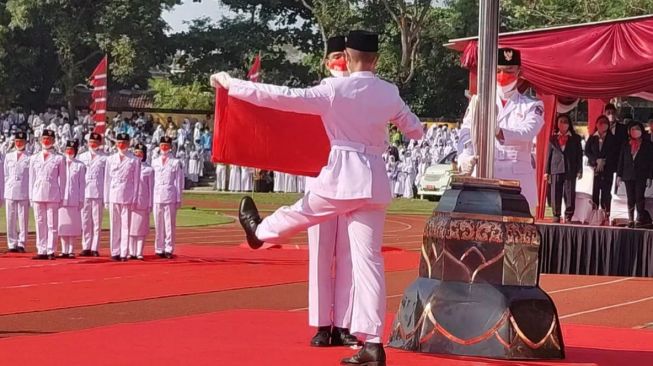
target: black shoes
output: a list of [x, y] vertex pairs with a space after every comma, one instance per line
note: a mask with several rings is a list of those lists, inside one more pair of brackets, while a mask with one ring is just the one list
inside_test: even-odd
[[331, 326], [326, 326], [324, 327], [319, 327], [317, 332], [315, 336], [311, 339], [310, 344], [313, 347], [325, 347], [330, 346], [331, 330]]
[[173, 258], [173, 254], [169, 252], [165, 252], [163, 257], [167, 259], [171, 259]]
[[239, 221], [245, 232], [248, 244], [253, 249], [258, 249], [265, 243], [256, 237], [256, 229], [262, 220], [259, 215], [258, 210], [252, 198], [248, 196], [244, 196], [241, 201], [239, 211]]
[[19, 253], [19, 249], [17, 248], [12, 248], [7, 251], [10, 253]]
[[80, 253], [80, 257], [89, 257], [93, 256], [93, 252], [90, 250], [84, 250]]
[[47, 255], [45, 254], [39, 254], [31, 258], [34, 260], [54, 260], [55, 258], [54, 254]]
[[358, 346], [362, 344], [357, 338], [350, 334], [348, 329], [328, 326], [319, 327], [317, 333], [311, 340], [310, 345], [314, 347], [343, 346]]
[[349, 329], [336, 327], [334, 326], [331, 333], [331, 346], [360, 346], [363, 344], [356, 337], [350, 334]]
[[166, 258], [165, 253], [156, 253], [156, 255], [160, 258]]
[[99, 251], [92, 251], [91, 254], [92, 257], [98, 257], [100, 256]]
[[24, 247], [19, 247], [21, 246], [17, 247], [18, 252], [21, 253], [26, 253], [26, 251]]
[[111, 256], [111, 260], [114, 261], [121, 261], [121, 257], [118, 255], [114, 256]]
[[372, 366], [386, 366], [386, 357], [384, 349], [382, 344], [376, 343], [365, 343], [358, 353], [353, 356], [349, 358], [346, 358], [341, 361], [341, 365], [349, 365]]
[[59, 258], [64, 259], [75, 259], [75, 255], [71, 253], [70, 254], [66, 253], [61, 253], [59, 256]]

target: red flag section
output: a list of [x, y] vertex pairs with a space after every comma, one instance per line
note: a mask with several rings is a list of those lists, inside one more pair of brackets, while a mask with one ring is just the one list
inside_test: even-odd
[[93, 87], [92, 98], [93, 100], [90, 109], [94, 111], [95, 132], [102, 134], [104, 134], [106, 127], [106, 120], [107, 98], [108, 93], [107, 88], [108, 56], [105, 56], [96, 67], [90, 77], [90, 83]]
[[252, 66], [249, 71], [247, 75], [248, 79], [253, 82], [258, 82], [259, 80], [260, 73], [261, 67], [261, 59], [260, 52], [254, 59]]
[[257, 106], [228, 96], [228, 91], [222, 88], [217, 88], [216, 93], [214, 132], [212, 155], [213, 162], [245, 166], [300, 175], [317, 176], [322, 167], [327, 164], [330, 144], [320, 116], [285, 112]]

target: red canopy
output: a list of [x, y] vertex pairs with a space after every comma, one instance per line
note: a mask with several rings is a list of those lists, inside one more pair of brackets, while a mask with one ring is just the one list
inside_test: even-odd
[[[543, 218], [546, 186], [543, 182], [543, 174], [546, 145], [553, 128], [557, 97], [577, 97], [590, 99], [590, 125], [601, 112], [605, 100], [617, 96], [628, 96], [636, 94], [653, 92], [653, 15], [639, 17], [571, 26], [502, 34], [498, 38], [501, 47], [511, 47], [521, 51], [522, 61], [522, 75], [543, 99], [546, 111], [546, 124], [537, 138], [537, 178], [540, 196], [537, 218]], [[453, 40], [447, 46], [462, 53], [461, 59], [463, 67], [470, 69], [470, 92], [475, 93], [477, 54], [477, 39], [473, 38]]]

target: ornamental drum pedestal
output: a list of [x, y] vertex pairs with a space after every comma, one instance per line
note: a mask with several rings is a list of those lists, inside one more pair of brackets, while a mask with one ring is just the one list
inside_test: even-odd
[[550, 297], [538, 286], [539, 278], [538, 265], [540, 238], [526, 200], [521, 194], [518, 182], [454, 176], [451, 189], [446, 191], [425, 228], [418, 278], [405, 292], [392, 329], [389, 346], [410, 351], [507, 359], [564, 359], [564, 346], [556, 308]]

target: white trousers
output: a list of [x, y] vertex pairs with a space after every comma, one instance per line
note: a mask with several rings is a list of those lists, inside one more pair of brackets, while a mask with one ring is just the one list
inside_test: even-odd
[[318, 327], [334, 325], [341, 328], [349, 328], [351, 324], [352, 298], [353, 293], [351, 252], [349, 242], [347, 216], [341, 216], [308, 228], [309, 262], [309, 326]]
[[257, 229], [257, 237], [261, 240], [272, 243], [280, 242], [296, 233], [309, 227], [343, 215], [347, 223], [351, 251], [353, 286], [353, 293], [350, 331], [355, 334], [382, 337], [386, 308], [386, 291], [384, 273], [384, 262], [381, 251], [386, 204], [370, 204], [368, 199], [340, 200], [328, 199], [310, 192], [293, 205], [282, 207], [264, 219]]
[[[536, 180], [535, 176], [536, 172], [528, 162], [516, 162], [496, 161], [494, 167], [494, 178], [499, 179], [505, 179], [520, 180], [521, 194], [525, 197], [529, 204], [531, 212], [534, 212], [538, 202], [538, 196]], [[516, 169], [520, 173], [515, 173]]]
[[66, 254], [74, 254], [74, 237], [70, 237], [68, 236], [66, 237], [60, 237], [62, 250], [61, 249], [61, 253]]
[[129, 239], [129, 254], [133, 256], [142, 256], [143, 254], [143, 249], [145, 238], [146, 237], [138, 236], [130, 236]]
[[36, 243], [38, 254], [41, 255], [45, 254], [49, 255], [54, 254], [58, 237], [58, 217], [59, 203], [43, 202], [34, 202], [33, 204], [36, 230]]
[[99, 244], [102, 226], [102, 222], [104, 211], [102, 199], [89, 198], [84, 200], [84, 204], [82, 210], [82, 228], [83, 236], [82, 249], [87, 250], [98, 251]]
[[222, 165], [217, 165], [216, 168], [216, 178], [215, 189], [220, 191], [225, 190], [227, 189], [226, 184], [226, 166]]
[[155, 241], [155, 251], [157, 254], [166, 252], [169, 253], [173, 253], [175, 247], [176, 225], [176, 218], [177, 206], [175, 202], [171, 204], [154, 204]]
[[26, 241], [28, 228], [29, 200], [11, 200], [7, 199], [5, 204], [6, 210], [7, 240], [8, 248], [13, 249], [20, 247], [24, 248]]
[[125, 259], [128, 255], [129, 233], [130, 217], [131, 219], [130, 205], [125, 204], [109, 203], [110, 225], [110, 244], [111, 256], [119, 256]]

